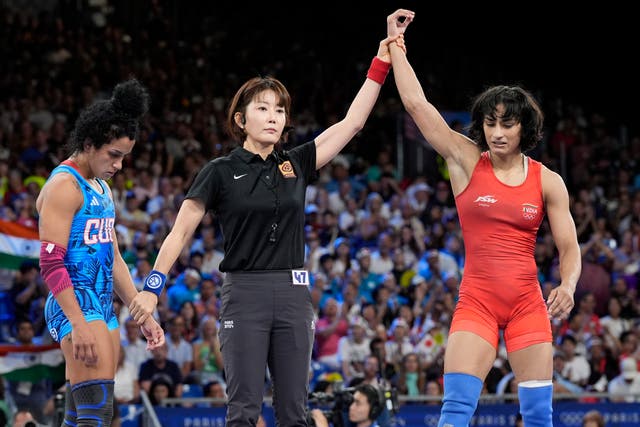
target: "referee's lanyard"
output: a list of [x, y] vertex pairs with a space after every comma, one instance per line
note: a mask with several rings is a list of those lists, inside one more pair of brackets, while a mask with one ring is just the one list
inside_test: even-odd
[[[254, 190], [258, 181], [262, 181], [268, 190], [274, 194], [274, 210], [273, 221], [270, 228], [268, 240], [270, 244], [275, 244], [277, 241], [277, 231], [279, 224], [279, 211], [280, 203], [278, 191], [278, 174], [279, 172], [277, 166], [278, 156], [274, 155], [276, 162], [276, 170], [272, 173], [273, 179], [270, 181], [264, 177], [265, 168], [261, 167], [258, 173], [258, 177], [253, 187]], [[271, 168], [267, 169], [267, 173], [271, 174]], [[256, 169], [252, 167], [252, 169]]]

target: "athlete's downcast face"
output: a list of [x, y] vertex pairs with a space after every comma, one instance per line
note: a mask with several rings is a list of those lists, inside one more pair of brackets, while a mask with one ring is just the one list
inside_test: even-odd
[[99, 149], [91, 146], [88, 151], [88, 157], [91, 170], [93, 176], [106, 180], [111, 178], [117, 172], [122, 169], [122, 163], [125, 156], [131, 152], [136, 142], [126, 137], [112, 140], [110, 143], [102, 145]]
[[251, 143], [268, 144], [275, 144], [279, 141], [285, 126], [286, 122], [287, 113], [284, 106], [280, 105], [280, 100], [274, 91], [267, 90], [257, 95], [247, 106], [245, 115], [246, 121], [244, 125], [247, 136], [247, 142]]
[[489, 147], [490, 151], [501, 154], [505, 154], [520, 151], [521, 128], [521, 124], [515, 117], [503, 117], [504, 113], [504, 106], [498, 103], [494, 115], [486, 115], [483, 124], [484, 135]]

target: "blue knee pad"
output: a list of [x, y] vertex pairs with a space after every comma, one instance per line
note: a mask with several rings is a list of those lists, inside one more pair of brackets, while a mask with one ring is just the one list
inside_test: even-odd
[[65, 387], [65, 400], [64, 417], [63, 426], [70, 426], [75, 427], [77, 423], [76, 416], [77, 418], [75, 403], [73, 399], [72, 388], [69, 382], [67, 380]]
[[448, 373], [444, 375], [444, 391], [443, 402], [438, 427], [467, 427], [475, 411], [483, 386], [483, 381], [479, 378], [472, 375], [460, 373]]
[[552, 427], [552, 404], [553, 386], [550, 379], [545, 381], [529, 381], [518, 384], [518, 395], [520, 403], [520, 411], [522, 415], [524, 423], [527, 427]]
[[107, 427], [111, 425], [113, 414], [113, 404], [114, 380], [91, 380], [76, 384], [72, 387], [73, 399], [76, 406], [76, 412], [77, 427]]

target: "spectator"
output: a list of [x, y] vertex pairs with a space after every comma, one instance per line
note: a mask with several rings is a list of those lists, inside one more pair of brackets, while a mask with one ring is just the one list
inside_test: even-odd
[[[47, 378], [38, 377], [21, 381], [17, 380], [7, 380], [7, 390], [11, 396], [18, 411], [24, 411], [30, 413], [37, 422], [41, 424], [45, 424], [49, 421], [45, 415], [43, 409], [47, 401], [53, 392], [53, 386], [50, 380]], [[21, 346], [30, 347], [34, 346], [34, 333], [33, 326], [29, 320], [20, 320], [16, 326], [16, 345]]]
[[420, 363], [418, 353], [413, 352], [403, 355], [399, 370], [394, 382], [399, 394], [410, 396], [419, 396], [424, 390], [425, 392], [426, 375], [425, 371], [420, 368]]
[[601, 338], [596, 336], [591, 338], [588, 344], [589, 363], [591, 368], [591, 373], [587, 385], [587, 389], [599, 392], [604, 392], [607, 388], [608, 382], [618, 374], [618, 364], [610, 349]]
[[370, 339], [366, 336], [365, 321], [361, 316], [356, 316], [350, 322], [350, 326], [348, 335], [341, 337], [338, 343], [338, 359], [341, 365], [341, 371], [346, 380], [348, 381], [357, 376], [363, 376], [363, 362], [366, 356], [370, 354]]
[[637, 360], [632, 357], [627, 357], [620, 362], [620, 374], [611, 380], [608, 385], [609, 399], [612, 402], [640, 402], [640, 374], [638, 373]]
[[374, 301], [373, 293], [378, 286], [378, 285], [382, 283], [382, 276], [371, 271], [371, 251], [367, 248], [361, 248], [356, 255], [356, 259], [360, 276], [359, 293], [359, 298], [369, 303], [373, 303]]
[[383, 336], [384, 336], [386, 340], [386, 329], [377, 314], [377, 305], [370, 303], [364, 303], [361, 307], [361, 315], [365, 322], [365, 331], [366, 335], [370, 340], [376, 337], [380, 328], [384, 330]]
[[371, 257], [370, 271], [375, 274], [384, 275], [391, 272], [394, 266], [392, 256], [392, 252], [394, 245], [392, 233], [386, 232], [382, 232], [379, 236], [377, 242], [377, 249], [372, 252]]
[[316, 359], [331, 369], [339, 371], [341, 368], [338, 358], [338, 343], [341, 337], [347, 335], [348, 329], [348, 323], [346, 319], [346, 313], [343, 309], [339, 308], [337, 301], [332, 296], [326, 300], [323, 308], [321, 317], [316, 322]]
[[366, 356], [364, 360], [363, 376], [354, 378], [348, 383], [350, 387], [356, 386], [363, 383], [373, 385], [377, 387], [382, 384], [382, 378], [380, 368], [380, 360], [375, 355], [371, 354]]
[[124, 329], [124, 336], [121, 340], [121, 345], [125, 351], [125, 359], [133, 365], [137, 369], [139, 369], [143, 362], [152, 357], [152, 353], [147, 349], [147, 345], [140, 332], [139, 327], [136, 322], [132, 317], [126, 319], [123, 325]]
[[[571, 393], [578, 394], [583, 392], [583, 389], [577, 384], [571, 381], [562, 373], [566, 371], [565, 367], [566, 365], [566, 355], [561, 349], [555, 352], [553, 359], [553, 375], [554, 393]], [[513, 374], [509, 375], [513, 377]]]
[[442, 385], [440, 381], [435, 379], [431, 379], [426, 382], [424, 389], [424, 394], [428, 397], [433, 399], [431, 400], [427, 400], [426, 403], [428, 405], [441, 405], [441, 401], [443, 393]]
[[200, 319], [198, 314], [196, 310], [195, 303], [191, 301], [184, 301], [181, 306], [178, 314], [183, 318], [185, 322], [185, 326], [183, 334], [184, 339], [189, 343], [193, 343], [194, 340], [199, 337], [200, 323]]
[[640, 348], [638, 345], [638, 337], [633, 330], [622, 332], [620, 339], [619, 360], [629, 357], [633, 357], [637, 352]]
[[182, 372], [177, 363], [167, 358], [168, 350], [167, 344], [165, 342], [162, 346], [152, 350], [152, 358], [146, 361], [142, 364], [138, 375], [141, 389], [150, 394], [152, 382], [159, 379], [163, 379], [170, 387], [170, 392], [177, 397], [182, 397], [183, 381]]
[[630, 330], [632, 326], [632, 322], [628, 319], [621, 317], [622, 311], [622, 306], [619, 299], [616, 297], [612, 297], [608, 302], [608, 313], [600, 319], [600, 323], [602, 326], [603, 330], [610, 334], [613, 339], [619, 340], [623, 332]]
[[421, 368], [429, 372], [440, 371], [443, 359], [445, 349], [447, 344], [448, 336], [447, 331], [443, 324], [440, 320], [436, 319], [428, 331], [415, 346], [415, 351], [420, 357], [420, 364]]
[[[367, 375], [367, 370], [372, 371], [372, 366], [375, 365], [376, 375], [380, 375], [384, 379], [392, 379], [396, 374], [395, 366], [391, 363], [387, 362], [386, 349], [385, 342], [386, 344], [386, 329], [384, 336], [377, 336], [371, 340], [370, 344], [371, 356], [377, 359], [377, 363], [374, 364], [372, 360], [368, 357], [365, 361], [365, 378]], [[368, 362], [371, 366], [366, 366]]]
[[565, 364], [562, 373], [563, 376], [572, 382], [582, 387], [586, 385], [591, 373], [590, 367], [588, 362], [584, 356], [576, 353], [576, 339], [571, 335], [565, 335], [562, 339], [561, 346], [562, 350], [565, 355]]
[[222, 273], [219, 271], [219, 267], [224, 255], [222, 251], [216, 249], [217, 241], [216, 243], [215, 231], [213, 227], [209, 227], [204, 230], [202, 235], [203, 255], [203, 262], [201, 270], [204, 274], [212, 276], [220, 277]]
[[150, 273], [152, 268], [151, 263], [148, 257], [137, 257], [135, 264], [135, 268], [131, 272], [132, 278], [134, 285], [138, 291], [142, 290], [144, 286], [144, 280], [149, 273]]
[[199, 287], [201, 280], [201, 275], [198, 270], [191, 268], [187, 268], [181, 276], [177, 280], [175, 284], [168, 288], [167, 294], [169, 309], [175, 313], [178, 313], [182, 304], [186, 301], [194, 302], [199, 300]]
[[203, 278], [200, 284], [200, 298], [193, 302], [196, 312], [196, 316], [202, 321], [204, 316], [206, 312], [206, 306], [209, 300], [212, 298], [215, 300], [217, 299], [216, 295], [217, 291], [217, 285], [213, 278]]
[[398, 372], [401, 367], [403, 358], [408, 354], [413, 353], [415, 350], [409, 339], [409, 326], [404, 318], [396, 318], [393, 321], [389, 330], [391, 337], [385, 344], [386, 362], [394, 365], [395, 371]]
[[441, 250], [435, 249], [429, 249], [419, 261], [417, 269], [418, 274], [425, 278], [433, 287], [440, 287], [444, 288], [450, 292], [457, 292], [461, 273], [455, 258], [451, 255]]
[[35, 425], [36, 420], [31, 412], [27, 410], [18, 410], [15, 414], [13, 418], [13, 427], [25, 427], [28, 425]]
[[215, 318], [209, 317], [202, 322], [201, 329], [202, 331], [200, 339], [193, 343], [194, 374], [199, 384], [203, 385], [212, 381], [223, 382], [223, 362], [222, 355], [220, 351], [220, 343], [218, 337], [218, 324]]
[[168, 351], [167, 358], [177, 363], [181, 370], [183, 378], [188, 379], [193, 368], [193, 349], [191, 344], [184, 337], [186, 326], [185, 318], [180, 315], [176, 315], [169, 321], [168, 336], [166, 340]]
[[133, 404], [138, 402], [140, 394], [140, 388], [138, 379], [139, 367], [135, 365], [126, 359], [126, 353], [125, 349], [121, 345], [116, 373], [114, 380], [114, 401], [120, 404]]
[[10, 292], [14, 307], [14, 315], [16, 321], [25, 320], [30, 320], [30, 309], [33, 302], [42, 297], [48, 294], [46, 287], [39, 286], [42, 281], [39, 272], [39, 268], [36, 262], [26, 261], [20, 265], [19, 273], [16, 276]]
[[605, 427], [606, 425], [603, 415], [599, 411], [594, 409], [589, 411], [583, 416], [582, 423], [582, 427]]
[[133, 240], [134, 235], [138, 231], [145, 233], [148, 231], [151, 219], [147, 213], [141, 208], [142, 200], [138, 199], [133, 191], [129, 191], [126, 195], [125, 204], [119, 212], [119, 217], [118, 224], [126, 228], [129, 240]]
[[152, 381], [150, 385], [149, 396], [150, 401], [153, 406], [157, 406], [161, 404], [164, 399], [176, 397], [175, 394], [175, 389], [172, 384], [164, 379], [160, 378]]
[[218, 407], [224, 407], [226, 398], [227, 398], [224, 386], [222, 382], [214, 380], [205, 384], [203, 387], [203, 396], [215, 399], [221, 399], [222, 401], [211, 402], [211, 406]]

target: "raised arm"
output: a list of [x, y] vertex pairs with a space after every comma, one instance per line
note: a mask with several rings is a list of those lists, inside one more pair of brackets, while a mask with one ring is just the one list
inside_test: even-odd
[[555, 244], [559, 253], [559, 268], [561, 279], [560, 285], [552, 290], [547, 300], [549, 317], [562, 319], [568, 317], [574, 305], [574, 295], [577, 283], [581, 273], [581, 253], [577, 238], [575, 224], [570, 212], [568, 191], [562, 178], [556, 173], [544, 167], [542, 175], [542, 183], [546, 210]]
[[[352, 102], [344, 118], [325, 130], [315, 139], [316, 149], [316, 169], [321, 168], [338, 154], [344, 147], [363, 127], [378, 97], [383, 81], [377, 81], [367, 78]], [[390, 60], [388, 43], [402, 38], [402, 34], [413, 18], [413, 12], [403, 9], [399, 9], [387, 17], [387, 21], [399, 21], [402, 17], [402, 23], [398, 23], [398, 33], [392, 37], [388, 37], [380, 42], [377, 55], [378, 60], [388, 64]]]
[[[451, 129], [439, 112], [427, 99], [422, 87], [406, 55], [406, 49], [402, 49], [397, 43], [390, 43], [389, 46], [395, 82], [402, 102], [406, 110], [411, 116], [427, 141], [446, 161], [452, 175], [452, 185], [454, 180], [461, 181], [460, 178], [467, 178], [467, 181], [480, 155], [480, 150], [469, 138]], [[395, 35], [400, 31], [393, 22], [389, 22], [387, 30], [389, 38]], [[462, 187], [466, 186], [466, 182], [462, 182]], [[462, 172], [465, 176], [459, 176]]]

